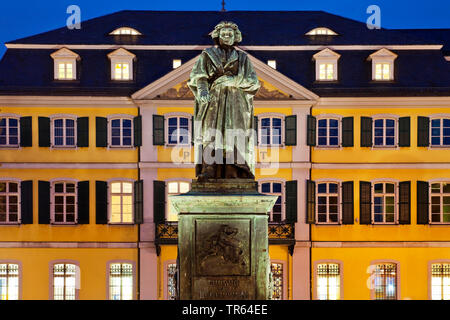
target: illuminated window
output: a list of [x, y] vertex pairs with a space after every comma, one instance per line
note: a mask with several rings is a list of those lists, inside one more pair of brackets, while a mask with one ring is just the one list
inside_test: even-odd
[[339, 223], [339, 183], [331, 182], [326, 182], [322, 183], [317, 183], [317, 203], [316, 207], [317, 213], [317, 223], [323, 223], [327, 224], [332, 223]]
[[76, 72], [77, 60], [80, 60], [80, 56], [76, 53], [66, 48], [63, 48], [51, 54], [54, 61], [54, 80], [76, 80]]
[[328, 28], [322, 27], [318, 27], [320, 28], [315, 28], [309, 31], [306, 35], [337, 35], [337, 33]]
[[2, 263], [4, 264], [0, 264], [0, 300], [19, 300], [19, 264], [8, 264]]
[[448, 118], [435, 118], [431, 119], [431, 146], [450, 146], [450, 119]]
[[176, 298], [176, 277], [177, 265], [173, 263], [174, 264], [168, 264], [167, 269], [167, 291], [168, 295], [167, 296], [167, 300], [175, 300]]
[[4, 118], [0, 118], [0, 147], [19, 147], [19, 118], [6, 117]]
[[172, 116], [167, 118], [168, 128], [167, 132], [168, 136], [166, 141], [168, 141], [168, 145], [187, 145], [191, 143], [190, 138], [190, 120], [188, 117], [178, 116]]
[[324, 263], [320, 264], [317, 264], [316, 270], [317, 276], [317, 300], [340, 300], [340, 285], [341, 287], [340, 278], [340, 268], [339, 264], [335, 263]]
[[280, 222], [285, 219], [284, 214], [285, 216], [284, 209], [284, 188], [282, 182], [262, 182], [260, 187], [261, 193], [278, 196], [278, 197], [272, 209], [269, 213], [269, 221]]
[[128, 27], [121, 27], [111, 32], [110, 35], [130, 35], [134, 36], [137, 35], [141, 35], [141, 33], [135, 29]]
[[431, 190], [430, 195], [431, 199], [430, 204], [431, 208], [430, 213], [431, 211], [431, 223], [450, 223], [450, 183], [446, 182], [439, 182], [437, 183], [431, 183]]
[[[176, 195], [185, 193], [189, 191], [190, 189], [190, 183], [185, 181], [170, 181], [168, 182], [167, 183], [167, 195]], [[175, 209], [172, 205], [169, 197], [167, 197], [167, 221], [178, 221], [178, 215]]]
[[260, 138], [258, 143], [263, 146], [278, 146], [282, 144], [282, 136], [283, 122], [281, 117], [262, 117], [260, 119], [259, 134]]
[[173, 59], [173, 69], [175, 69], [181, 66], [182, 62], [180, 59]]
[[134, 54], [122, 48], [120, 48], [108, 54], [108, 57], [111, 61], [111, 79], [118, 81], [128, 81], [133, 80], [133, 61], [136, 57]]
[[109, 278], [109, 300], [133, 300], [133, 288], [134, 286], [133, 265], [129, 263], [110, 263]]
[[133, 223], [133, 182], [124, 182], [116, 181], [110, 183], [110, 197], [111, 199], [109, 223], [113, 224], [116, 223], [120, 224], [123, 223]]
[[432, 271], [431, 278], [431, 300], [450, 300], [450, 263], [436, 263], [431, 266]]
[[17, 182], [4, 181], [0, 181], [0, 224], [17, 223], [19, 222], [19, 186]]
[[274, 69], [276, 69], [276, 60], [269, 60], [268, 59], [267, 64]]
[[373, 219], [374, 223], [396, 223], [396, 184], [387, 182], [381, 182], [379, 183], [373, 183]]
[[114, 79], [117, 80], [130, 80], [130, 72], [129, 63], [116, 63], [114, 68], [115, 70], [115, 74]]
[[74, 264], [65, 264], [63, 263], [59, 264], [53, 264], [53, 300], [77, 300], [76, 294], [77, 272], [77, 266]]
[[133, 119], [121, 118], [119, 119], [114, 119], [110, 120], [111, 136], [110, 146], [114, 147], [129, 147], [133, 146]]
[[336, 81], [338, 78], [338, 60], [341, 56], [339, 54], [327, 48], [313, 55], [313, 58], [316, 62], [316, 81]]
[[334, 147], [339, 146], [339, 120], [337, 119], [327, 118], [329, 119], [320, 119], [317, 121], [318, 123], [317, 146], [322, 147], [329, 146]]
[[334, 65], [332, 64], [320, 64], [319, 67], [319, 80], [334, 80]]
[[392, 147], [396, 146], [397, 142], [396, 129], [396, 125], [397, 121], [394, 119], [382, 118], [384, 119], [374, 119], [373, 134], [374, 139], [373, 143], [375, 147]]
[[371, 267], [373, 268], [372, 275], [374, 299], [377, 300], [397, 300], [397, 268], [396, 264], [392, 263], [384, 263], [382, 264], [377, 264]]
[[390, 64], [388, 63], [376, 63], [375, 66], [375, 80], [390, 80]]
[[76, 138], [75, 140], [76, 134], [76, 123], [75, 119], [65, 118], [52, 118], [53, 130], [53, 147], [76, 147]]
[[273, 285], [272, 294], [272, 300], [283, 300], [283, 265], [280, 263], [271, 263], [272, 281]]
[[52, 223], [61, 224], [72, 224], [76, 223], [77, 210], [76, 205], [76, 184], [73, 182], [54, 182], [53, 185], [53, 212]]
[[367, 60], [372, 61], [372, 80], [377, 81], [390, 81], [394, 80], [394, 61], [397, 57], [397, 55], [389, 50], [383, 48], [370, 55]]

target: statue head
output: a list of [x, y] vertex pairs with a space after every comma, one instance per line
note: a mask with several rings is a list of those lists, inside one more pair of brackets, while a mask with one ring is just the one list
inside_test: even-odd
[[222, 45], [233, 46], [242, 41], [242, 36], [240, 31], [235, 23], [226, 21], [223, 21], [216, 25], [214, 30], [212, 32], [211, 36], [217, 45]]

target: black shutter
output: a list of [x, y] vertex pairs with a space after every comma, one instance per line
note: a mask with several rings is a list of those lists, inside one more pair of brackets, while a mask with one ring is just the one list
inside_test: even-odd
[[420, 147], [425, 147], [429, 146], [430, 142], [429, 131], [429, 123], [430, 121], [428, 117], [419, 116], [418, 119], [417, 145]]
[[345, 147], [353, 147], [354, 145], [354, 121], [353, 117], [346, 117], [342, 118], [342, 146]]
[[38, 223], [41, 224], [49, 224], [50, 222], [50, 182], [44, 181], [39, 181], [38, 184]]
[[101, 117], [96, 117], [96, 147], [107, 147], [108, 141], [108, 123], [107, 118]]
[[306, 183], [306, 223], [311, 224], [313, 224], [315, 221], [315, 182], [311, 180], [307, 180]]
[[360, 143], [361, 147], [372, 147], [372, 118], [368, 117], [361, 117], [361, 139]]
[[403, 117], [399, 118], [399, 146], [402, 147], [410, 147], [410, 117]]
[[295, 115], [285, 116], [285, 145], [288, 146], [293, 146], [297, 145], [297, 116]]
[[316, 119], [314, 116], [308, 115], [307, 118], [307, 145], [310, 146], [315, 146], [316, 144]]
[[143, 146], [142, 145], [142, 116], [139, 115], [139, 116], [134, 117], [133, 121], [134, 131], [134, 146], [137, 147]]
[[342, 182], [342, 224], [353, 224], [354, 222], [354, 186], [353, 181]]
[[20, 146], [23, 147], [31, 147], [32, 145], [32, 117], [21, 117], [20, 120]]
[[154, 209], [153, 207], [154, 213], [154, 223], [164, 223], [165, 221], [166, 200], [165, 183], [164, 181], [158, 181], [154, 180], [153, 183]]
[[139, 180], [134, 182], [134, 220], [135, 224], [142, 224], [143, 222], [143, 180]]
[[90, 189], [89, 185], [89, 181], [81, 181], [77, 184], [78, 212], [78, 224], [89, 224], [90, 204], [89, 189]]
[[164, 128], [164, 116], [160, 115], [155, 115], [154, 113], [153, 118], [153, 145], [164, 145], [165, 141]]
[[50, 147], [51, 143], [50, 138], [50, 119], [46, 117], [40, 117], [38, 118], [39, 142], [39, 147]]
[[410, 224], [411, 198], [411, 182], [409, 181], [399, 182], [399, 224]]
[[29, 180], [31, 181], [22, 181], [21, 184], [21, 223], [24, 224], [32, 224], [33, 222], [33, 181]]
[[259, 141], [258, 123], [259, 121], [257, 116], [254, 116], [254, 132], [255, 136], [254, 139], [255, 145], [258, 145]]
[[108, 222], [108, 189], [107, 182], [101, 181], [96, 181], [96, 224], [107, 224]]
[[286, 203], [285, 212], [286, 210], [286, 222], [289, 223], [293, 223], [297, 222], [297, 210], [298, 212], [297, 195], [298, 188], [297, 186], [298, 184], [296, 180], [292, 180], [294, 181], [287, 181], [285, 185]]
[[360, 224], [370, 224], [372, 223], [371, 212], [371, 197], [372, 199], [371, 190], [371, 184], [370, 182], [360, 181]]
[[80, 147], [89, 147], [89, 118], [87, 117], [81, 117], [77, 119], [77, 146]]
[[429, 222], [429, 183], [424, 181], [417, 181], [417, 224], [428, 224]]

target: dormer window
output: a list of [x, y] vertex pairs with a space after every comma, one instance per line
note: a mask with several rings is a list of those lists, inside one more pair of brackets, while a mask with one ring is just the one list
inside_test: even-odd
[[128, 27], [121, 27], [111, 32], [110, 35], [130, 35], [134, 36], [137, 35], [142, 35], [140, 32], [135, 29]]
[[372, 80], [377, 81], [390, 81], [394, 80], [394, 61], [397, 57], [397, 55], [389, 50], [383, 48], [372, 54], [367, 59], [372, 61]]
[[320, 28], [315, 28], [306, 33], [306, 35], [310, 36], [321, 35], [337, 35], [337, 33], [330, 29], [325, 27], [318, 27]]
[[319, 52], [314, 55], [313, 58], [316, 62], [316, 81], [335, 81], [339, 78], [337, 77], [338, 67], [338, 60], [340, 57], [340, 55], [331, 50], [327, 48]]
[[51, 54], [54, 61], [54, 80], [76, 80], [76, 66], [77, 60], [80, 60], [80, 56], [67, 48], [63, 48]]
[[120, 48], [108, 54], [108, 57], [111, 61], [111, 79], [118, 81], [126, 81], [133, 80], [133, 61], [136, 56], [130, 52], [122, 48]]

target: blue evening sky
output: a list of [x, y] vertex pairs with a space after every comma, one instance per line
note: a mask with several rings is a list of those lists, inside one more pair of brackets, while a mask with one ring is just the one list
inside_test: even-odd
[[[0, 57], [5, 51], [4, 43], [10, 41], [65, 26], [68, 15], [66, 11], [68, 6], [74, 4], [80, 6], [82, 21], [107, 14], [122, 10], [221, 10], [221, 0], [174, 0], [168, 1], [140, 0], [21, 0], [1, 0], [0, 5]], [[365, 22], [369, 16], [366, 12], [367, 7], [371, 5], [378, 5], [381, 10], [381, 26], [385, 28], [450, 28], [450, 0], [312, 0], [281, 0], [277, 1], [257, 0], [226, 0], [226, 10], [321, 10], [346, 17]]]

